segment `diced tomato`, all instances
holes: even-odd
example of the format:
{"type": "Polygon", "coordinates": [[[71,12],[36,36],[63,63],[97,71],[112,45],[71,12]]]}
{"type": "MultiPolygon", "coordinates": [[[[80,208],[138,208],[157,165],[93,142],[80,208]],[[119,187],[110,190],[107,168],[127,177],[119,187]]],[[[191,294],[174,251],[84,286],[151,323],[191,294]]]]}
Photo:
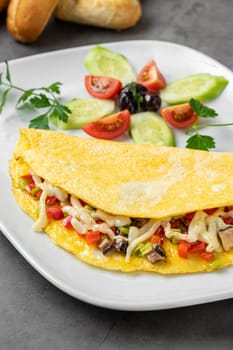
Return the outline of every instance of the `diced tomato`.
{"type": "Polygon", "coordinates": [[[231,206],[226,206],[224,209],[225,212],[228,212],[233,210],[233,207],[231,206]]]}
{"type": "Polygon", "coordinates": [[[62,225],[69,230],[73,229],[73,227],[71,223],[72,216],[67,216],[67,218],[66,216],[62,222],[62,225]]]}
{"type": "Polygon", "coordinates": [[[139,73],[137,79],[137,83],[141,84],[151,91],[156,91],[161,89],[165,87],[166,85],[165,79],[164,77],[158,68],[157,63],[153,60],[151,60],[145,65],[139,73]]]}
{"type": "Polygon", "coordinates": [[[60,208],[62,207],[56,206],[52,206],[47,208],[46,209],[47,217],[54,220],[59,220],[65,217],[64,216],[62,209],[60,208]]]}
{"type": "Polygon", "coordinates": [[[79,199],[80,204],[83,206],[85,206],[87,203],[81,199],[79,199]]]}
{"type": "Polygon", "coordinates": [[[101,235],[99,231],[89,231],[85,234],[85,238],[88,244],[96,244],[100,241],[100,237],[101,235]]]}
{"type": "Polygon", "coordinates": [[[150,237],[150,242],[153,243],[161,244],[161,246],[164,242],[165,233],[164,230],[163,226],[160,225],[155,232],[151,238],[150,237]]]}
{"type": "Polygon", "coordinates": [[[188,227],[193,218],[195,214],[195,212],[189,212],[191,213],[187,213],[184,217],[184,219],[183,219],[186,226],[188,227]]]}
{"type": "Polygon", "coordinates": [[[157,229],[154,234],[157,235],[161,235],[159,236],[164,235],[165,232],[163,226],[160,225],[157,229]]]}
{"type": "Polygon", "coordinates": [[[211,215],[218,209],[216,208],[212,208],[210,209],[205,209],[204,212],[209,215],[211,215]]]}
{"type": "Polygon", "coordinates": [[[33,183],[31,183],[29,184],[26,186],[25,185],[25,190],[29,193],[31,193],[31,190],[37,186],[33,183]]]}
{"type": "Polygon", "coordinates": [[[222,218],[225,224],[229,225],[233,225],[233,218],[232,217],[228,217],[226,218],[222,218]]]}
{"type": "Polygon", "coordinates": [[[94,122],[88,124],[83,127],[83,130],[88,134],[96,138],[105,139],[113,139],[120,136],[128,130],[130,125],[130,114],[128,110],[124,110],[109,116],[100,119],[94,122]]]}
{"type": "Polygon", "coordinates": [[[154,243],[159,244],[161,243],[161,237],[159,235],[155,234],[150,238],[150,242],[154,244],[154,243]]]}
{"type": "Polygon", "coordinates": [[[160,112],[163,118],[172,126],[178,128],[185,128],[190,126],[194,124],[197,120],[198,116],[196,112],[190,107],[189,103],[186,103],[182,104],[166,107],[160,110],[160,112]]]}
{"type": "Polygon", "coordinates": [[[89,75],[85,77],[85,86],[89,94],[94,97],[99,98],[106,99],[110,99],[114,97],[119,91],[121,89],[122,85],[121,81],[117,79],[109,77],[89,75]]]}
{"type": "Polygon", "coordinates": [[[209,262],[213,261],[215,257],[213,252],[202,252],[200,256],[205,260],[209,262]]]}
{"type": "Polygon", "coordinates": [[[33,198],[34,196],[38,201],[40,199],[42,192],[42,191],[43,190],[39,189],[33,194],[33,198]]]}
{"type": "Polygon", "coordinates": [[[22,177],[22,178],[29,181],[29,182],[33,182],[33,178],[31,174],[26,174],[20,177],[22,177]]]}
{"type": "Polygon", "coordinates": [[[196,243],[192,244],[188,251],[188,252],[192,254],[195,253],[201,253],[205,251],[206,249],[207,244],[203,242],[199,242],[199,241],[196,243]]]}
{"type": "Polygon", "coordinates": [[[177,219],[176,221],[176,219],[172,219],[170,223],[172,229],[173,228],[179,228],[181,224],[180,222],[181,221],[177,219]]]}
{"type": "Polygon", "coordinates": [[[46,199],[46,204],[49,205],[53,205],[57,202],[55,201],[58,201],[56,197],[54,196],[48,196],[46,199]]]}
{"type": "Polygon", "coordinates": [[[184,240],[180,240],[179,244],[178,245],[178,255],[182,258],[187,259],[188,257],[188,250],[190,249],[191,245],[192,244],[184,240]]]}

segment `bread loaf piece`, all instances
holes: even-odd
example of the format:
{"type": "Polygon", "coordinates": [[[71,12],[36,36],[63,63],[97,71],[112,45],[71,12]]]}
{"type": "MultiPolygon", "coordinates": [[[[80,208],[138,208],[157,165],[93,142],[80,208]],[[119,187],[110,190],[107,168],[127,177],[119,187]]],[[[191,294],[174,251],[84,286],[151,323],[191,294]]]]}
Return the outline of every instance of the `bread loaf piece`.
{"type": "Polygon", "coordinates": [[[30,43],[36,40],[42,32],[46,25],[58,2],[58,0],[39,0],[41,1],[33,0],[11,0],[8,7],[7,16],[7,26],[8,30],[13,37],[17,40],[24,43],[30,43]]]}
{"type": "Polygon", "coordinates": [[[4,11],[7,7],[9,2],[9,0],[0,0],[0,12],[4,11]]]}
{"type": "Polygon", "coordinates": [[[77,23],[121,30],[135,25],[141,16],[141,5],[139,0],[70,0],[59,0],[58,4],[55,11],[55,16],[62,20],[67,21],[75,22],[77,23]]]}

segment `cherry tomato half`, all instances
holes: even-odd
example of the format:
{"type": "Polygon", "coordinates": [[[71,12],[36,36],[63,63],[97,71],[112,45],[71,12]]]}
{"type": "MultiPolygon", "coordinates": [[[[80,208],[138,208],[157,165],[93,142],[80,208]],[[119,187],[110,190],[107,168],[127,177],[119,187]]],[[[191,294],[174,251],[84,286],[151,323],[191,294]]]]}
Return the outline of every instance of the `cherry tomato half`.
{"type": "Polygon", "coordinates": [[[114,78],[101,76],[87,75],[89,76],[85,76],[85,86],[89,94],[94,97],[104,99],[110,99],[116,95],[122,87],[122,82],[114,78]]]}
{"type": "Polygon", "coordinates": [[[83,127],[83,130],[88,134],[96,138],[105,139],[112,139],[118,137],[124,133],[126,131],[127,131],[130,125],[130,114],[128,110],[124,110],[117,113],[100,119],[94,122],[88,124],[83,127]]]}
{"type": "Polygon", "coordinates": [[[137,78],[137,83],[144,85],[148,90],[153,91],[159,90],[165,87],[166,83],[165,79],[162,74],[159,70],[155,61],[151,60],[145,65],[139,73],[138,77],[137,78]]]}
{"type": "Polygon", "coordinates": [[[185,128],[190,126],[194,124],[196,121],[198,117],[196,112],[192,110],[188,102],[183,104],[181,104],[167,107],[160,110],[160,112],[162,116],[168,123],[174,127],[179,128],[185,128]]]}

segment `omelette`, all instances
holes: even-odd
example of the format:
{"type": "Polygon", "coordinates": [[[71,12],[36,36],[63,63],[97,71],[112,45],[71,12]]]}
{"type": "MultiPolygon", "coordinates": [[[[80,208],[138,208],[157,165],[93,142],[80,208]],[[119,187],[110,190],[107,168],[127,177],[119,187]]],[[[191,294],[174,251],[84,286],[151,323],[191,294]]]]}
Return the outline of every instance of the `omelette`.
{"type": "Polygon", "coordinates": [[[81,261],[100,268],[125,272],[147,271],[165,274],[187,273],[216,270],[233,264],[233,182],[231,178],[233,173],[233,154],[201,151],[188,149],[150,145],[140,145],[78,137],[54,131],[22,129],[10,163],[13,193],[20,207],[34,219],[33,230],[46,232],[53,242],[76,256],[81,261]]]}

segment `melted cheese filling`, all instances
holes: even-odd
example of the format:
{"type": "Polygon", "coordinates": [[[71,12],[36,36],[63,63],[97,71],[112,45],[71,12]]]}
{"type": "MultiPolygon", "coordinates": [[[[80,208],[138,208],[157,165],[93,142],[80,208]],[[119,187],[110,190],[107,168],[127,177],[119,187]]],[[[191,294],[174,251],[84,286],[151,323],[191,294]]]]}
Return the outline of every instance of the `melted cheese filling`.
{"type": "Polygon", "coordinates": [[[84,235],[89,231],[99,231],[104,234],[107,234],[112,241],[117,236],[111,227],[129,226],[128,240],[129,244],[126,253],[126,261],[129,261],[131,255],[138,244],[150,239],[159,227],[163,227],[167,238],[175,237],[179,240],[185,240],[191,243],[199,241],[207,244],[206,252],[210,252],[214,251],[221,252],[222,248],[218,238],[218,231],[230,226],[224,223],[223,218],[233,216],[233,211],[225,212],[223,208],[218,209],[211,216],[202,211],[197,211],[194,216],[189,225],[187,235],[171,228],[170,222],[171,218],[161,220],[151,219],[144,225],[140,228],[134,226],[130,226],[131,222],[131,218],[120,215],[111,215],[99,209],[94,209],[87,205],[83,206],[77,198],[70,196],[71,205],[67,203],[69,195],[61,189],[50,184],[33,174],[32,175],[36,186],[42,190],[39,205],[39,216],[32,228],[36,231],[41,231],[48,223],[46,212],[46,197],[54,196],[60,201],[63,213],[72,217],[71,224],[78,233],[84,235]]]}
{"type": "Polygon", "coordinates": [[[211,215],[206,214],[204,211],[197,211],[189,225],[187,234],[182,233],[172,229],[169,221],[165,227],[165,236],[168,238],[175,237],[179,239],[185,240],[191,243],[197,242],[197,240],[202,242],[207,243],[206,251],[209,252],[215,251],[220,253],[222,251],[222,247],[220,243],[218,237],[218,231],[226,228],[230,225],[225,224],[222,218],[230,215],[229,213],[225,213],[223,209],[219,209],[211,215]]]}

